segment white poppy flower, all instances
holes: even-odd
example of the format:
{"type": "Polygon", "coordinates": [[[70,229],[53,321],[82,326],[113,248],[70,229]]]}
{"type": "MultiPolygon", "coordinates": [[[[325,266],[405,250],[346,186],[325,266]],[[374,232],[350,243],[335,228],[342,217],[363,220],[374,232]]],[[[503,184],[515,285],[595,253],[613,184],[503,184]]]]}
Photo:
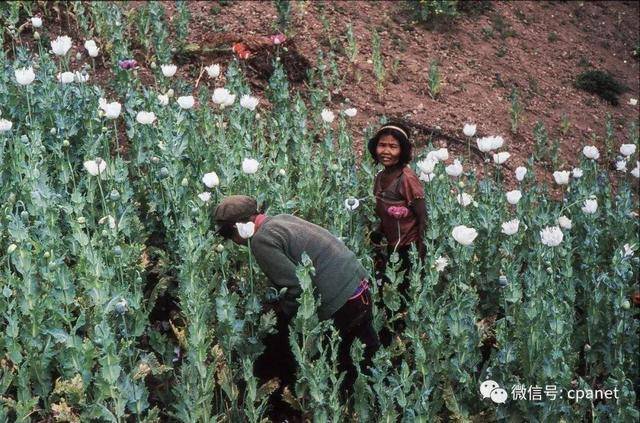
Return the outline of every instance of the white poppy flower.
{"type": "Polygon", "coordinates": [[[635,178],[639,178],[640,176],[640,162],[637,162],[637,164],[635,168],[630,171],[632,172],[630,172],[635,178]]]}
{"type": "Polygon", "coordinates": [[[515,169],[515,176],[517,180],[518,181],[522,181],[524,178],[527,172],[527,170],[525,167],[521,166],[520,166],[515,169]]]}
{"type": "Polygon", "coordinates": [[[432,151],[428,152],[425,160],[436,162],[436,163],[440,161],[437,156],[436,151],[432,151]]]}
{"type": "Polygon", "coordinates": [[[159,101],[160,105],[164,106],[168,105],[169,101],[169,96],[165,94],[164,95],[160,94],[159,94],[157,98],[158,98],[158,103],[159,101]]]}
{"type": "Polygon", "coordinates": [[[58,36],[55,40],[51,41],[52,52],[56,55],[60,56],[64,56],[69,51],[72,46],[72,39],[68,36],[58,36]]]}
{"type": "Polygon", "coordinates": [[[488,152],[492,150],[493,146],[493,137],[482,137],[484,138],[479,138],[476,140],[478,148],[481,152],[488,152]]]}
{"type": "Polygon", "coordinates": [[[109,103],[103,98],[99,98],[99,108],[104,111],[106,117],[110,119],[117,119],[121,111],[121,104],[118,102],[113,102],[109,103]]]}
{"type": "Polygon", "coordinates": [[[439,149],[434,151],[434,154],[436,158],[440,161],[444,161],[448,160],[449,156],[449,154],[447,148],[441,148],[439,149]]]}
{"type": "Polygon", "coordinates": [[[195,103],[194,97],[192,96],[181,96],[176,99],[179,106],[183,109],[189,109],[193,107],[195,103]]]}
{"type": "Polygon", "coordinates": [[[563,234],[560,228],[556,226],[548,227],[541,230],[540,233],[541,241],[544,245],[552,247],[558,246],[562,242],[563,238],[563,234]]]}
{"type": "Polygon", "coordinates": [[[248,95],[243,95],[240,100],[240,103],[241,107],[254,111],[257,106],[259,102],[259,99],[255,97],[248,95]]]}
{"type": "Polygon", "coordinates": [[[357,113],[357,109],[355,108],[346,108],[343,113],[347,116],[350,117],[355,117],[357,113]]]}
{"type": "Polygon", "coordinates": [[[95,158],[97,159],[85,161],[83,164],[84,167],[91,176],[96,176],[104,172],[107,166],[105,161],[99,157],[95,158]]]}
{"type": "Polygon", "coordinates": [[[468,227],[464,225],[460,225],[453,228],[452,233],[453,238],[459,243],[463,245],[469,245],[473,243],[478,234],[476,230],[473,228],[468,227]]]}
{"type": "Polygon", "coordinates": [[[255,231],[255,226],[254,222],[249,221],[251,222],[241,223],[239,222],[235,224],[236,227],[241,238],[246,239],[250,238],[254,235],[255,231]]]}
{"type": "Polygon", "coordinates": [[[459,160],[455,159],[453,164],[446,166],[445,170],[448,175],[453,177],[457,177],[461,175],[463,171],[463,167],[459,161],[459,160]]]}
{"type": "Polygon", "coordinates": [[[597,210],[598,206],[597,200],[595,199],[586,199],[581,209],[584,213],[590,214],[594,214],[597,210]]]}
{"type": "Polygon", "coordinates": [[[502,164],[507,161],[510,156],[511,156],[510,153],[506,152],[500,152],[496,154],[493,154],[493,159],[496,164],[502,164]]]}
{"type": "Polygon", "coordinates": [[[620,148],[620,152],[623,156],[628,157],[632,155],[636,150],[636,145],[634,144],[622,144],[620,148]]]}
{"type": "Polygon", "coordinates": [[[597,160],[600,157],[598,149],[594,146],[584,146],[583,148],[583,152],[584,156],[588,158],[593,160],[597,160]]]}
{"type": "Polygon", "coordinates": [[[427,173],[421,172],[419,178],[421,181],[426,182],[430,182],[436,177],[435,173],[427,173]]]}
{"type": "Polygon", "coordinates": [[[255,174],[257,171],[259,166],[259,162],[257,160],[250,158],[245,158],[242,163],[242,169],[243,173],[248,174],[255,174]]]}
{"type": "Polygon", "coordinates": [[[23,68],[15,69],[14,72],[18,84],[23,85],[28,85],[33,82],[35,78],[35,74],[32,67],[27,68],[23,68]]]}
{"type": "Polygon", "coordinates": [[[210,201],[211,197],[211,193],[207,192],[203,192],[199,194],[198,195],[199,199],[205,203],[207,203],[210,201]]]}
{"type": "Polygon", "coordinates": [[[331,110],[327,109],[323,109],[321,113],[321,116],[324,122],[328,123],[332,123],[334,121],[335,117],[334,113],[331,110]]]}
{"type": "Polygon", "coordinates": [[[626,160],[620,160],[616,161],[616,170],[622,172],[626,172],[627,170],[627,164],[626,160]]]}
{"type": "Polygon", "coordinates": [[[35,28],[39,28],[42,26],[43,22],[41,18],[37,16],[35,16],[30,19],[31,21],[32,26],[35,28]]]}
{"type": "Polygon", "coordinates": [[[463,128],[463,132],[465,136],[469,137],[473,137],[475,135],[476,131],[476,125],[474,124],[465,124],[463,128]]]}
{"type": "Polygon", "coordinates": [[[212,100],[214,103],[219,105],[221,109],[228,106],[232,105],[235,101],[236,95],[232,94],[225,88],[215,88],[212,96],[212,100]]]}
{"type": "Polygon", "coordinates": [[[151,124],[156,120],[155,112],[139,111],[136,116],[136,120],[138,123],[146,125],[151,124]]]}
{"type": "Polygon", "coordinates": [[[209,188],[211,188],[215,187],[219,185],[219,179],[218,175],[214,172],[210,172],[205,174],[202,178],[202,182],[209,188]]]}
{"type": "Polygon", "coordinates": [[[630,105],[635,106],[638,104],[638,99],[634,98],[630,98],[629,103],[630,105]]]}
{"type": "Polygon", "coordinates": [[[519,220],[517,219],[513,219],[502,224],[502,230],[501,232],[507,235],[512,235],[518,232],[519,226],[519,220]]]}
{"type": "Polygon", "coordinates": [[[514,205],[518,203],[521,199],[522,195],[520,190],[513,190],[506,193],[506,198],[509,203],[510,204],[514,205]]]}
{"type": "Polygon", "coordinates": [[[446,257],[440,256],[435,261],[435,267],[437,272],[442,272],[446,267],[449,263],[448,259],[446,257]]]}
{"type": "Polygon", "coordinates": [[[504,141],[503,137],[499,136],[493,136],[495,137],[491,137],[492,145],[492,150],[496,150],[502,147],[504,143],[504,141]]]}
{"type": "Polygon", "coordinates": [[[635,249],[635,245],[630,245],[629,243],[625,243],[623,247],[623,256],[624,258],[633,256],[636,248],[635,249]]]}
{"type": "Polygon", "coordinates": [[[0,119],[0,133],[7,132],[11,130],[12,128],[12,122],[8,120],[4,119],[0,119]]]}
{"type": "Polygon", "coordinates": [[[569,183],[569,179],[570,173],[569,171],[557,171],[553,172],[554,181],[559,185],[565,185],[569,183]]]}
{"type": "Polygon", "coordinates": [[[85,49],[86,49],[89,56],[94,58],[98,56],[100,50],[97,46],[94,40],[86,40],[84,44],[85,49]]]}
{"type": "Polygon", "coordinates": [[[63,73],[58,73],[57,76],[58,81],[62,83],[62,84],[66,84],[70,83],[74,81],[74,73],[72,72],[61,72],[63,73]]]}
{"type": "Polygon", "coordinates": [[[217,78],[220,74],[220,65],[218,64],[213,64],[206,67],[205,68],[205,69],[207,73],[210,78],[217,78]]]}
{"type": "Polygon", "coordinates": [[[583,175],[583,170],[580,168],[574,168],[572,171],[572,176],[576,179],[578,179],[582,177],[583,175]]]}
{"type": "Polygon", "coordinates": [[[161,65],[161,69],[164,76],[167,77],[173,77],[175,74],[177,70],[177,66],[174,64],[163,64],[165,65],[161,65]]]}
{"type": "Polygon", "coordinates": [[[417,162],[417,166],[420,171],[427,174],[432,173],[437,163],[437,161],[429,159],[425,159],[417,162]]]}
{"type": "Polygon", "coordinates": [[[458,195],[457,198],[458,203],[464,207],[465,207],[470,204],[473,200],[473,197],[470,195],[466,193],[462,193],[458,195]]]}
{"type": "Polygon", "coordinates": [[[359,207],[360,203],[358,199],[356,198],[347,198],[344,203],[346,208],[350,211],[353,211],[359,207]]]}
{"type": "Polygon", "coordinates": [[[564,215],[561,215],[557,220],[557,221],[561,228],[567,229],[571,229],[572,227],[572,222],[569,218],[564,215]]]}

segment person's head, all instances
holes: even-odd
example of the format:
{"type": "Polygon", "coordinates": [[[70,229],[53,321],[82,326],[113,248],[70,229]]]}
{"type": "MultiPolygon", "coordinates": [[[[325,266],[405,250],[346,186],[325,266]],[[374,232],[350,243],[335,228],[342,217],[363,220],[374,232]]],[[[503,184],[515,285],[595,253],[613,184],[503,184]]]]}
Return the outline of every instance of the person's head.
{"type": "Polygon", "coordinates": [[[368,142],[368,149],[375,163],[380,163],[386,167],[391,167],[397,165],[405,165],[411,161],[412,151],[412,147],[408,135],[409,131],[405,126],[399,123],[389,123],[382,126],[368,142]]]}
{"type": "Polygon", "coordinates": [[[231,240],[235,243],[241,245],[247,245],[247,239],[241,237],[236,226],[237,223],[244,223],[255,220],[255,218],[258,214],[257,202],[255,198],[243,195],[232,195],[224,198],[215,209],[213,218],[218,229],[216,233],[221,236],[226,240],[231,240]]]}

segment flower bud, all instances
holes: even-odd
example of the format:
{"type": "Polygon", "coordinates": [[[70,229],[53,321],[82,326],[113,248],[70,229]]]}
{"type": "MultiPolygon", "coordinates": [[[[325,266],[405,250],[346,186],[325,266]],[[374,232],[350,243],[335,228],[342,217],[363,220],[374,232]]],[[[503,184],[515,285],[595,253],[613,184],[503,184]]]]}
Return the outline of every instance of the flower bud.
{"type": "Polygon", "coordinates": [[[105,229],[104,228],[101,232],[101,235],[104,237],[108,237],[108,231],[105,229]]]}
{"type": "Polygon", "coordinates": [[[157,67],[157,65],[155,61],[152,61],[150,65],[151,69],[156,69],[157,67]]]}
{"type": "Polygon", "coordinates": [[[459,181],[458,184],[459,188],[464,188],[465,185],[463,181],[459,181]]]}
{"type": "Polygon", "coordinates": [[[51,128],[49,132],[50,132],[51,135],[55,135],[57,133],[57,129],[54,127],[52,128],[51,128]]]}
{"type": "Polygon", "coordinates": [[[158,164],[160,160],[157,156],[154,156],[151,158],[151,162],[154,164],[158,164]]]}
{"type": "Polygon", "coordinates": [[[505,287],[508,285],[508,280],[506,276],[502,275],[500,275],[498,282],[499,286],[504,288],[505,287]]]}
{"type": "Polygon", "coordinates": [[[82,55],[79,51],[77,54],[76,52],[76,60],[78,60],[78,61],[82,59],[82,55]]]}
{"type": "Polygon", "coordinates": [[[120,194],[116,189],[112,189],[109,195],[109,196],[112,201],[116,201],[120,199],[120,194]]]}
{"type": "Polygon", "coordinates": [[[219,253],[223,252],[224,250],[224,245],[220,244],[217,244],[215,248],[215,251],[219,253]]]}
{"type": "Polygon", "coordinates": [[[77,218],[77,223],[81,225],[85,224],[86,222],[86,221],[85,217],[81,216],[77,218]]]}
{"type": "Polygon", "coordinates": [[[167,96],[169,97],[173,97],[174,95],[174,91],[173,89],[169,89],[166,93],[167,96]]]}
{"type": "Polygon", "coordinates": [[[281,176],[285,176],[286,175],[286,171],[285,170],[281,168],[281,170],[280,168],[278,172],[281,176]]]}
{"type": "Polygon", "coordinates": [[[43,256],[45,259],[49,259],[51,254],[50,253],[49,251],[45,251],[45,254],[44,252],[43,256]]]}
{"type": "Polygon", "coordinates": [[[7,254],[11,254],[17,249],[17,245],[13,243],[9,245],[7,249],[7,254]]]}
{"type": "Polygon", "coordinates": [[[621,303],[621,307],[626,310],[628,310],[630,308],[630,304],[629,300],[626,300],[626,299],[621,303]]]}
{"type": "Polygon", "coordinates": [[[159,172],[159,176],[162,180],[163,179],[169,176],[169,171],[166,167],[162,167],[159,172]]]}
{"type": "Polygon", "coordinates": [[[40,33],[37,31],[36,30],[33,34],[33,36],[35,40],[39,40],[40,38],[40,33]]]}
{"type": "Polygon", "coordinates": [[[65,147],[65,148],[70,146],[70,143],[68,139],[64,139],[62,143],[63,147],[65,147]]]}
{"type": "Polygon", "coordinates": [[[116,257],[120,257],[122,254],[122,250],[120,246],[115,246],[113,249],[113,253],[116,257]]]}
{"type": "Polygon", "coordinates": [[[128,307],[127,301],[123,299],[122,299],[116,303],[114,307],[114,310],[119,314],[125,314],[127,310],[127,305],[128,307]]]}
{"type": "Polygon", "coordinates": [[[585,352],[589,352],[591,350],[591,346],[589,344],[585,344],[583,348],[585,352]]]}
{"type": "Polygon", "coordinates": [[[187,178],[183,178],[181,181],[181,185],[182,187],[186,187],[188,186],[188,182],[187,178]]]}
{"type": "Polygon", "coordinates": [[[21,219],[23,220],[27,220],[29,217],[29,213],[25,210],[23,210],[20,214],[21,219]]]}
{"type": "Polygon", "coordinates": [[[13,192],[11,192],[8,197],[7,201],[11,204],[15,203],[16,199],[16,194],[13,192]]]}

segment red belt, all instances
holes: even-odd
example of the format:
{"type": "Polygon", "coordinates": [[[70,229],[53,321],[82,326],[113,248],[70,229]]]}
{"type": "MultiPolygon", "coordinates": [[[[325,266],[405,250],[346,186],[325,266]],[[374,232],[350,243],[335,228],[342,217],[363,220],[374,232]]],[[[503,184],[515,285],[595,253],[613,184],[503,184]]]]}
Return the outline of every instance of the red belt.
{"type": "Polygon", "coordinates": [[[361,296],[365,291],[369,289],[368,281],[366,278],[362,280],[352,296],[348,299],[351,300],[355,299],[361,296]]]}

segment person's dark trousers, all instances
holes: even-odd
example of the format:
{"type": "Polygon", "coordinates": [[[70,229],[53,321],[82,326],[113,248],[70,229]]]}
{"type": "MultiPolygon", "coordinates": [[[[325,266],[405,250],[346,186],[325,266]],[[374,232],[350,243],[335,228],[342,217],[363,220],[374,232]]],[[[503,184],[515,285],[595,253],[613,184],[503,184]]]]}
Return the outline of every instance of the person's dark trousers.
{"type": "MultiPolygon", "coordinates": [[[[364,371],[371,366],[373,356],[381,344],[373,327],[373,317],[370,290],[366,290],[357,298],[347,301],[332,317],[333,322],[341,337],[341,341],[338,348],[338,367],[340,372],[347,371],[341,388],[346,398],[351,391],[357,377],[357,370],[351,359],[350,350],[355,339],[359,339],[364,345],[364,353],[363,362],[359,364],[364,371]]],[[[258,357],[254,365],[254,373],[263,383],[275,377],[281,380],[280,388],[271,396],[271,406],[274,411],[289,409],[288,405],[282,399],[283,387],[288,385],[292,389],[295,382],[296,362],[289,344],[289,326],[290,320],[278,314],[276,332],[264,338],[265,351],[258,357]]]]}
{"type": "Polygon", "coordinates": [[[281,313],[276,313],[277,321],[276,319],[275,333],[267,335],[263,341],[265,348],[263,352],[256,360],[254,364],[254,373],[262,384],[275,377],[279,378],[281,382],[279,388],[270,396],[271,418],[277,418],[280,414],[287,415],[293,413],[293,409],[282,399],[283,388],[289,385],[289,389],[293,391],[293,384],[295,383],[296,361],[289,345],[289,324],[291,319],[287,318],[281,313]]]}
{"type": "Polygon", "coordinates": [[[342,340],[339,346],[338,356],[339,362],[339,372],[346,371],[342,386],[342,390],[346,398],[350,394],[358,374],[357,369],[352,360],[350,354],[351,347],[355,339],[359,339],[364,345],[364,353],[363,360],[360,364],[361,369],[366,372],[371,365],[373,356],[378,349],[380,344],[378,337],[373,327],[372,297],[368,288],[358,297],[347,301],[332,317],[335,326],[338,330],[342,340]]]}

